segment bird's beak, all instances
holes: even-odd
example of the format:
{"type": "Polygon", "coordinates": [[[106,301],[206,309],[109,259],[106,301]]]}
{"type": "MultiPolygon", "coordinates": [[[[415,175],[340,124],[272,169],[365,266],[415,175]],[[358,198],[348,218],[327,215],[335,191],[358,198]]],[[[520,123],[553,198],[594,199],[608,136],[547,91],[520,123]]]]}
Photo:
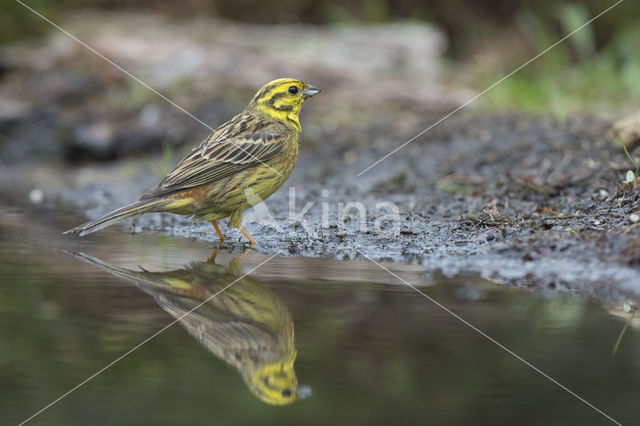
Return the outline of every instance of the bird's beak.
{"type": "Polygon", "coordinates": [[[321,89],[317,87],[310,85],[306,85],[303,91],[303,95],[308,96],[306,97],[311,97],[321,92],[321,89]]]}

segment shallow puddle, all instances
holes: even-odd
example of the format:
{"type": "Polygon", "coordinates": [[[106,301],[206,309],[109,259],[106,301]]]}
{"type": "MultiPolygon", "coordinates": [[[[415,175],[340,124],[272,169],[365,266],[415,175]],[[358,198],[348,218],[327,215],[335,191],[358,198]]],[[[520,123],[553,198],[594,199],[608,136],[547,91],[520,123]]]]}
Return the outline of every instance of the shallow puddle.
{"type": "Polygon", "coordinates": [[[113,228],[81,240],[62,238],[57,231],[68,228],[66,221],[39,225],[19,212],[3,212],[0,216],[0,424],[18,424],[124,354],[130,353],[31,420],[30,424],[54,425],[127,424],[281,424],[550,424],[607,424],[611,421],[396,278],[396,274],[622,424],[638,423],[637,391],[640,387],[640,337],[634,324],[627,329],[615,358],[610,354],[627,318],[587,297],[554,293],[542,295],[487,282],[470,273],[448,278],[413,265],[384,264],[392,273],[370,262],[329,260],[220,252],[212,260],[213,248],[203,242],[145,233],[135,235],[113,228]]]}

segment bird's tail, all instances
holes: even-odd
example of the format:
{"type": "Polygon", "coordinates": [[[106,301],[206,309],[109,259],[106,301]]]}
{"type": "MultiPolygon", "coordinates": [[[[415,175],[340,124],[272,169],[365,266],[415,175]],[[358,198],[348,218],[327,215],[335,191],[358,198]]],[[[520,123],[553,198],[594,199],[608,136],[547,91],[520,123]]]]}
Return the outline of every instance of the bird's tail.
{"type": "Polygon", "coordinates": [[[66,231],[62,234],[75,234],[82,236],[95,232],[125,219],[141,215],[145,213],[161,211],[161,208],[171,203],[170,200],[159,198],[142,200],[111,212],[97,219],[88,222],[66,231]]]}

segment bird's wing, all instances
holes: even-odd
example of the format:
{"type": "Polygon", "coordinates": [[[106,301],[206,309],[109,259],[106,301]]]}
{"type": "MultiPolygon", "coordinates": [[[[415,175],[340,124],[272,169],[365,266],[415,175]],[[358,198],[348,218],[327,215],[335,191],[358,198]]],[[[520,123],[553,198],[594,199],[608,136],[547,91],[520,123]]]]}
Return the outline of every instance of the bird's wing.
{"type": "Polygon", "coordinates": [[[231,175],[240,170],[260,165],[277,155],[285,145],[287,132],[280,123],[267,121],[261,118],[254,118],[242,113],[223,125],[214,132],[197,147],[172,170],[167,175],[156,188],[146,192],[141,199],[146,199],[214,182],[231,175]]]}

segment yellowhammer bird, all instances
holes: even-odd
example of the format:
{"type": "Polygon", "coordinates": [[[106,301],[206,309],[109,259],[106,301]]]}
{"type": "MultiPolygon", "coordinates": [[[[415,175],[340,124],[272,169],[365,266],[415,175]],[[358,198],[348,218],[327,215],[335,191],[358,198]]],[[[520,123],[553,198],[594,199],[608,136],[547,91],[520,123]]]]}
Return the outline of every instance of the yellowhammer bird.
{"type": "Polygon", "coordinates": [[[138,287],[153,297],[162,308],[171,315],[210,352],[237,370],[252,393],[265,402],[274,405],[287,405],[311,394],[310,386],[299,385],[294,367],[297,352],[294,343],[294,324],[290,313],[283,301],[265,285],[250,276],[243,276],[239,261],[232,258],[228,268],[211,262],[193,262],[186,268],[164,272],[135,271],[120,267],[81,253],[69,253],[117,276],[133,280],[138,287]]]}
{"type": "Polygon", "coordinates": [[[244,111],[219,127],[174,168],[156,187],[144,193],[138,202],[126,206],[65,232],[84,236],[125,219],[152,212],[167,212],[191,216],[195,219],[204,219],[211,222],[222,242],[224,237],[216,221],[228,217],[232,226],[238,228],[254,246],[257,242],[242,225],[242,217],[245,210],[252,206],[249,199],[266,199],[283,185],[293,171],[298,155],[298,143],[301,130],[299,115],[302,105],[306,99],[319,93],[321,89],[290,78],[273,80],[260,89],[244,111]]]}

